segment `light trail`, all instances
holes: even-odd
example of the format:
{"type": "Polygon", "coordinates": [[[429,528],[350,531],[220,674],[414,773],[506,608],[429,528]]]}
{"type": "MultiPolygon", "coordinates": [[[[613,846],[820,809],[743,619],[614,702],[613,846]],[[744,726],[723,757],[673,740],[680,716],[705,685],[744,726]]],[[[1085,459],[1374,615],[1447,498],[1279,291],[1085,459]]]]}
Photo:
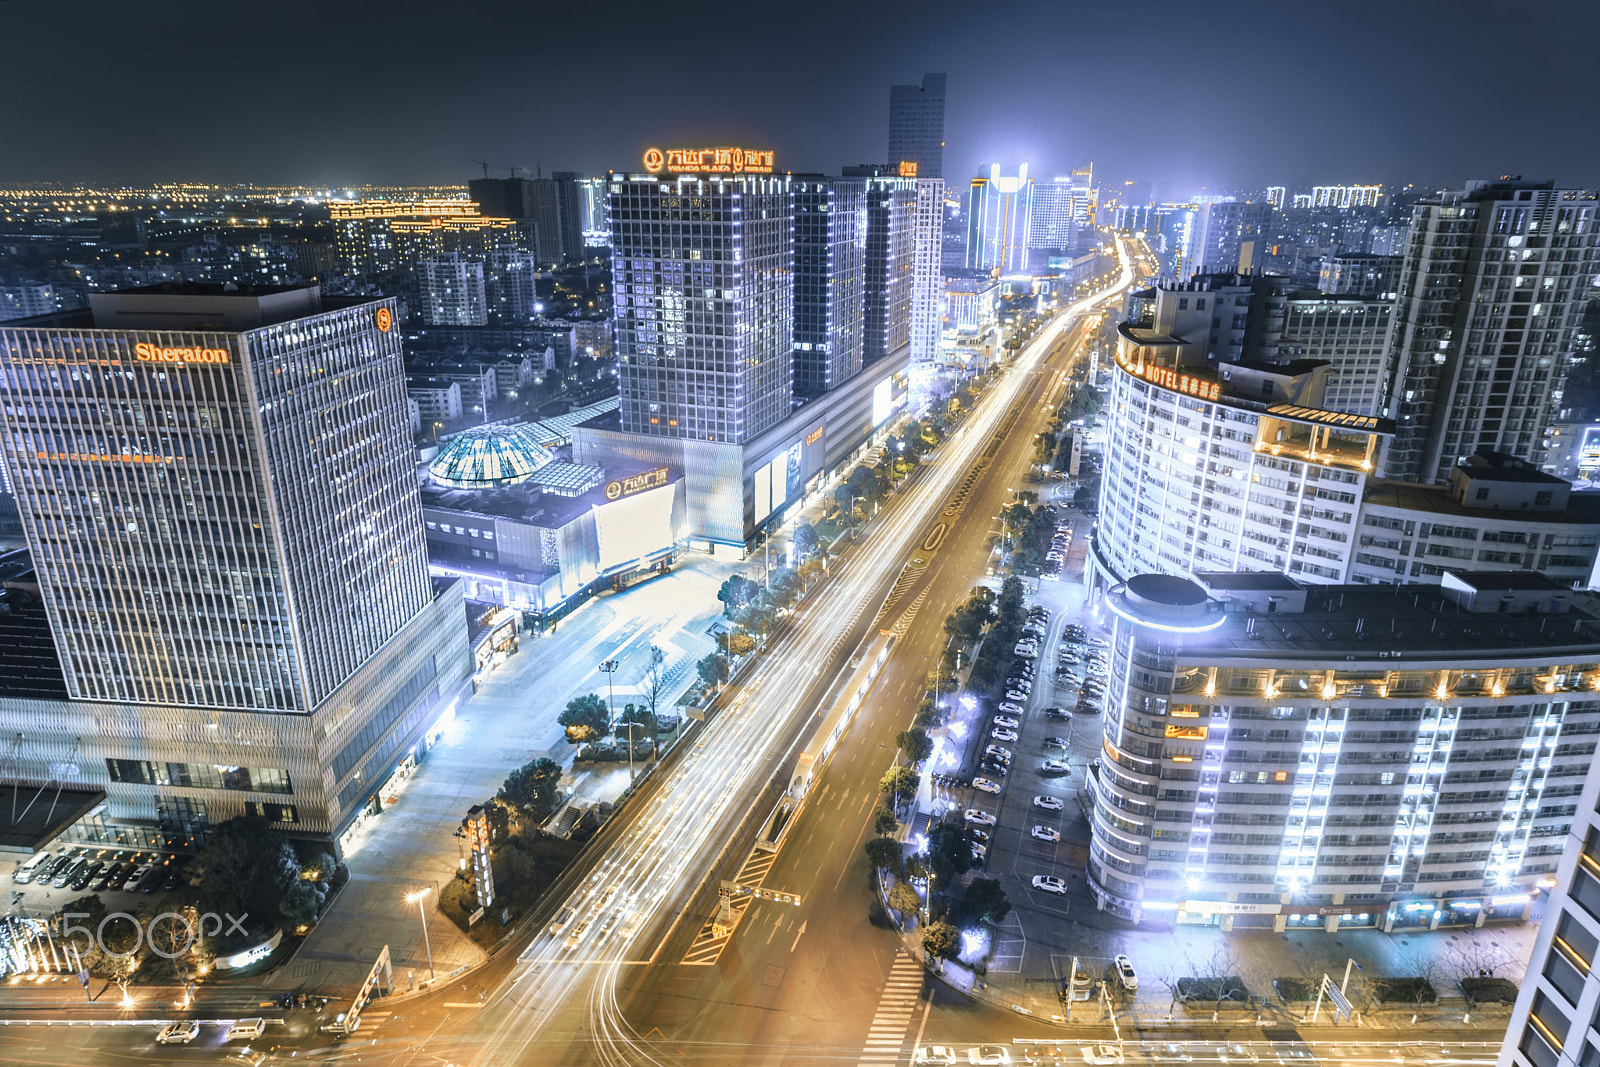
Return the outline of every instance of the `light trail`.
{"type": "Polygon", "coordinates": [[[634,825],[599,862],[592,876],[563,902],[575,915],[559,934],[539,933],[520,958],[518,970],[478,1016],[488,1024],[473,1035],[482,1043],[472,1063],[485,1065],[519,1063],[577,992],[587,993],[587,1035],[598,1062],[610,1065],[660,1064],[621,1013],[614,990],[640,930],[664,917],[673,896],[695,888],[727,845],[726,837],[743,813],[732,810],[735,798],[775,769],[775,742],[798,717],[816,712],[800,702],[815,682],[818,665],[830,662],[849,627],[840,620],[856,618],[870,594],[893,578],[986,445],[1069,323],[1107,303],[1131,284],[1134,272],[1124,241],[1117,240],[1121,274],[1114,285],[1057,313],[1021,351],[1011,369],[987,393],[946,445],[942,461],[924,470],[923,481],[879,516],[853,552],[797,610],[780,642],[754,665],[738,699],[711,719],[665,784],[629,815],[634,825]],[[564,941],[582,929],[572,950],[564,941]]]}

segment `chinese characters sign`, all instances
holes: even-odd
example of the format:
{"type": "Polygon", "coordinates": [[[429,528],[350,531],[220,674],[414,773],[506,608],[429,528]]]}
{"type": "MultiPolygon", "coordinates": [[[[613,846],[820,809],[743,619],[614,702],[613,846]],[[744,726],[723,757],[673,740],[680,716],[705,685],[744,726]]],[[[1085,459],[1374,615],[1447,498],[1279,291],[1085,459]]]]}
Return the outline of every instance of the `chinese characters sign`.
{"type": "Polygon", "coordinates": [[[663,172],[676,173],[771,174],[774,167],[774,152],[770,150],[753,150],[736,147],[723,147],[696,149],[663,149],[652,147],[644,151],[643,162],[645,167],[652,175],[663,172]]]}

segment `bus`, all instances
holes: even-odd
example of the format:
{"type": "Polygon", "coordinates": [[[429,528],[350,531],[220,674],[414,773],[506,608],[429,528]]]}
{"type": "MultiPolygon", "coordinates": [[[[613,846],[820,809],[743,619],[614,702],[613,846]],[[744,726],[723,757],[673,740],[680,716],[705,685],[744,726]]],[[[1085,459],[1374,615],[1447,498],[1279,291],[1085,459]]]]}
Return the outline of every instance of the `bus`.
{"type": "Polygon", "coordinates": [[[882,629],[865,644],[861,653],[851,664],[849,677],[843,686],[836,691],[831,703],[819,709],[820,721],[799,758],[788,794],[797,800],[805,796],[864,701],[896,640],[896,634],[882,629]]]}

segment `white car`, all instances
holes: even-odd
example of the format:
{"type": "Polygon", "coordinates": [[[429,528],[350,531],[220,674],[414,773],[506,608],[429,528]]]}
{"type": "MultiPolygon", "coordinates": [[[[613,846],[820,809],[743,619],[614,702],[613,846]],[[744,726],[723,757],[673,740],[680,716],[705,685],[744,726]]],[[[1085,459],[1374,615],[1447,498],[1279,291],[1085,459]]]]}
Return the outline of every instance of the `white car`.
{"type": "Polygon", "coordinates": [[[1137,975],[1129,957],[1124,954],[1118,954],[1113,961],[1113,966],[1124,989],[1129,992],[1135,992],[1138,987],[1137,975]]]}
{"type": "Polygon", "coordinates": [[[996,822],[996,818],[991,814],[975,809],[969,809],[964,812],[964,818],[966,822],[982,826],[994,826],[996,822]]]}
{"type": "Polygon", "coordinates": [[[955,1050],[944,1046],[918,1047],[914,1053],[912,1063],[920,1065],[953,1065],[957,1062],[955,1050]]]}
{"type": "Polygon", "coordinates": [[[968,1062],[972,1064],[993,1065],[1002,1065],[1010,1063],[1009,1052],[1004,1046],[994,1045],[981,1045],[968,1050],[968,1062]]]}
{"type": "Polygon", "coordinates": [[[1184,1063],[1191,1062],[1193,1058],[1184,1048],[1181,1044],[1167,1043],[1159,1046],[1151,1052],[1152,1058],[1158,1062],[1167,1063],[1184,1063]]]}
{"type": "Polygon", "coordinates": [[[1002,790],[1002,786],[998,783],[990,779],[981,777],[973,778],[973,787],[981,791],[992,794],[999,794],[1002,790]]]}
{"type": "Polygon", "coordinates": [[[1009,763],[1013,755],[1012,751],[997,745],[991,744],[986,746],[985,751],[985,756],[996,759],[1000,762],[1009,763]]]}
{"type": "Polygon", "coordinates": [[[1003,742],[1014,743],[1018,741],[1019,736],[1013,729],[1002,727],[996,727],[991,731],[991,735],[995,740],[1003,742]]]}
{"type": "Polygon", "coordinates": [[[1044,759],[1042,767],[1043,771],[1048,773],[1061,774],[1069,773],[1070,769],[1067,763],[1064,761],[1053,759],[1044,759]]]}
{"type": "Polygon", "coordinates": [[[200,1023],[195,1020],[186,1020],[172,1023],[161,1030],[156,1037],[157,1044],[188,1044],[197,1037],[200,1031],[200,1023]]]}
{"type": "Polygon", "coordinates": [[[1003,715],[995,715],[992,720],[995,725],[1008,728],[1015,728],[1020,725],[1019,720],[1015,718],[1003,715]]]}
{"type": "Polygon", "coordinates": [[[1044,810],[1054,811],[1058,811],[1062,810],[1062,803],[1060,799],[1054,797],[1041,795],[1033,797],[1033,805],[1044,810]]]}
{"type": "Polygon", "coordinates": [[[1052,828],[1041,825],[1035,825],[1031,831],[1031,835],[1036,839],[1048,842],[1060,842],[1060,835],[1058,831],[1052,828]]]}
{"type": "Polygon", "coordinates": [[[1104,1067],[1108,1065],[1118,1065],[1124,1062],[1122,1050],[1115,1045],[1102,1044],[1081,1047],[1081,1054],[1084,1061],[1088,1064],[1104,1067]]]}
{"type": "Polygon", "coordinates": [[[1039,875],[1032,878],[1032,884],[1033,888],[1063,896],[1067,890],[1066,883],[1061,879],[1053,876],[1039,875]]]}
{"type": "Polygon", "coordinates": [[[1241,1044],[1234,1043],[1217,1046],[1217,1056],[1223,1063],[1259,1063],[1259,1056],[1247,1046],[1241,1044]]]}
{"type": "Polygon", "coordinates": [[[1037,647],[1032,645],[1018,644],[1014,650],[1014,655],[1021,658],[1030,659],[1036,658],[1037,654],[1037,647]]]}
{"type": "MultiPolygon", "coordinates": [[[[1021,705],[1015,702],[1007,701],[1009,702],[1002,702],[999,706],[999,710],[1013,716],[1019,716],[1025,713],[1021,705]]],[[[999,723],[999,718],[996,718],[995,722],[999,723]]],[[[1014,718],[1011,723],[1015,724],[1014,718]]]]}

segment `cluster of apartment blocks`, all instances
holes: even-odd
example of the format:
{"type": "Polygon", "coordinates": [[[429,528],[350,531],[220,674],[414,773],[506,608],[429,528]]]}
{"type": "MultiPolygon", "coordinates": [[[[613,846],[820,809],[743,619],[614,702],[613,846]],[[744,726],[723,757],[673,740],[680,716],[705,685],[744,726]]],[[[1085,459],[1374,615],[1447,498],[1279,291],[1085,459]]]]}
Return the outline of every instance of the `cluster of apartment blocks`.
{"type": "Polygon", "coordinates": [[[1526,918],[1534,894],[1552,883],[1600,733],[1600,621],[1569,604],[1575,595],[1535,573],[1465,571],[1448,574],[1441,586],[1309,586],[1279,574],[1139,575],[1110,589],[1102,606],[1113,624],[1103,757],[1089,774],[1093,840],[1088,875],[1101,908],[1127,918],[1220,923],[1225,926],[1432,928],[1526,918]]]}

